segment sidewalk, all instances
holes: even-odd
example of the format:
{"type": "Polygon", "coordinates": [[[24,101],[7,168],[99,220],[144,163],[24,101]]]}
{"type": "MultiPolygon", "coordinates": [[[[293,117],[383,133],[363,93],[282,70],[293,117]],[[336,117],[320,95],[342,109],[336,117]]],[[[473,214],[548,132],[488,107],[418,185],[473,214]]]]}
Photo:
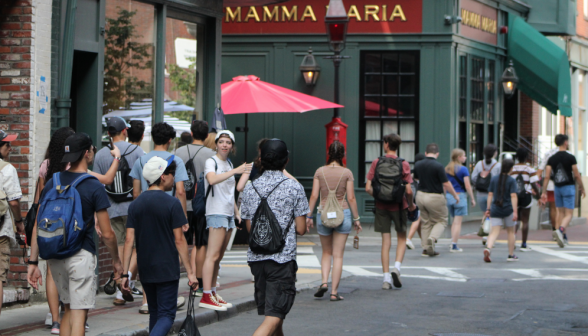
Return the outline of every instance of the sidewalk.
{"type": "MultiPolygon", "coordinates": [[[[198,325],[202,326],[232,317],[242,312],[256,308],[253,296],[254,288],[250,271],[246,261],[246,248],[242,246],[237,246],[227,253],[221,268],[219,293],[227,301],[233,303],[234,307],[225,312],[217,312],[196,307],[196,312],[198,325]]],[[[96,299],[96,308],[90,311],[88,322],[90,329],[85,335],[118,335],[148,335],[147,331],[149,316],[138,313],[141,303],[141,297],[136,297],[134,302],[121,306],[111,305],[114,298],[101,292],[96,299]]],[[[0,318],[0,336],[20,335],[35,336],[40,335],[45,336],[50,335],[50,330],[43,324],[48,311],[47,303],[30,305],[23,308],[15,308],[2,311],[0,318]]],[[[298,268],[296,290],[303,291],[319,285],[321,280],[320,269],[314,268],[298,268]]],[[[298,237],[299,258],[304,258],[315,244],[305,237],[298,237]]],[[[186,305],[178,310],[173,332],[177,332],[186,315],[186,305]]],[[[180,287],[179,294],[186,298],[187,305],[189,290],[187,284],[187,278],[183,277],[180,281],[180,287]]]]}

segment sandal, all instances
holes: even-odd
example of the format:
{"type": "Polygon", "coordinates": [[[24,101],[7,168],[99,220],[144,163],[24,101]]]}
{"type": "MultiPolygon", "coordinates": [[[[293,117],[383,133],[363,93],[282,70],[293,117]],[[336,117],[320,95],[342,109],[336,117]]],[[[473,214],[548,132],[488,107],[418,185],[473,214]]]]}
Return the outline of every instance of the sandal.
{"type": "Polygon", "coordinates": [[[331,294],[330,302],[331,301],[339,301],[344,300],[344,298],[338,294],[331,294]]]}
{"type": "Polygon", "coordinates": [[[319,298],[323,297],[325,292],[329,291],[328,290],[328,283],[324,283],[320,285],[318,289],[314,295],[314,297],[319,298]]]}

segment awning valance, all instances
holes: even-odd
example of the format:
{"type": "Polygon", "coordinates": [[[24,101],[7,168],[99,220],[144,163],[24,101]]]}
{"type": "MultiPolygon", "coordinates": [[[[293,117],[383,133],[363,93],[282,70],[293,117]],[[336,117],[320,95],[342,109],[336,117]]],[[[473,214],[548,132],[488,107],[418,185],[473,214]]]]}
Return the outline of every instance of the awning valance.
{"type": "Polygon", "coordinates": [[[571,100],[571,81],[569,61],[566,52],[524,21],[521,17],[509,14],[508,51],[509,59],[513,60],[516,72],[519,78],[518,88],[527,95],[550,111],[555,114],[559,110],[562,116],[572,117],[571,100]]]}

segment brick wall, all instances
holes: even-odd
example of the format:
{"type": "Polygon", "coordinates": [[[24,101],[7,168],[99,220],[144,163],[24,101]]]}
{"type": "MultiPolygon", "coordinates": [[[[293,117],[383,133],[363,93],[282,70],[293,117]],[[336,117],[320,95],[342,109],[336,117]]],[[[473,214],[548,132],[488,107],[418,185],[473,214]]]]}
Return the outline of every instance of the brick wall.
{"type": "MultiPolygon", "coordinates": [[[[519,120],[520,124],[520,136],[527,140],[532,145],[537,147],[539,134],[540,132],[539,123],[541,116],[541,106],[521,91],[519,97],[520,109],[520,116],[519,120]]],[[[532,156],[529,158],[533,164],[538,162],[536,157],[532,156]]]]}

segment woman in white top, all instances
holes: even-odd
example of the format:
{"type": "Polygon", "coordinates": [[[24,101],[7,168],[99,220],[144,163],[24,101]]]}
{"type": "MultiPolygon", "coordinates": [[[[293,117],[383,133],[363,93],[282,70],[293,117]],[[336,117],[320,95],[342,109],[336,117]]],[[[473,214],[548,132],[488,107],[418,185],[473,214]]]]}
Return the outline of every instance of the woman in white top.
{"type": "Polygon", "coordinates": [[[219,266],[231,236],[232,231],[235,227],[235,220],[241,221],[238,209],[235,200],[235,175],[249,173],[252,165],[246,163],[234,169],[228,158],[229,154],[235,152],[234,144],[235,140],[233,133],[227,130],[217,132],[215,143],[217,154],[205,161],[205,187],[207,192],[211,185],[211,189],[206,202],[206,219],[209,232],[208,246],[203,267],[203,296],[200,302],[199,307],[222,311],[225,311],[233,305],[223,300],[216,292],[216,288],[211,285],[216,282],[219,266]]]}

